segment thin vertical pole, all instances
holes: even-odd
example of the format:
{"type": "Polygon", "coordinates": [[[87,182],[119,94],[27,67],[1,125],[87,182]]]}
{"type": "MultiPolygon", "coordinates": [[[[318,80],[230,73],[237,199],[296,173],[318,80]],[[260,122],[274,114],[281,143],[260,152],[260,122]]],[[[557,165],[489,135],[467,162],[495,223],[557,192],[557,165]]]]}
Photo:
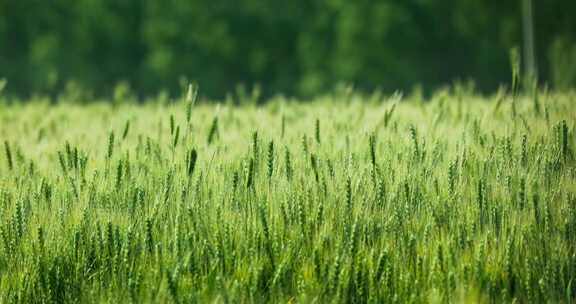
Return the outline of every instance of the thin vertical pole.
{"type": "Polygon", "coordinates": [[[535,58],[534,33],[533,23],[533,19],[532,0],[522,0],[522,12],[523,28],[524,56],[525,75],[529,81],[537,79],[537,68],[535,58]]]}

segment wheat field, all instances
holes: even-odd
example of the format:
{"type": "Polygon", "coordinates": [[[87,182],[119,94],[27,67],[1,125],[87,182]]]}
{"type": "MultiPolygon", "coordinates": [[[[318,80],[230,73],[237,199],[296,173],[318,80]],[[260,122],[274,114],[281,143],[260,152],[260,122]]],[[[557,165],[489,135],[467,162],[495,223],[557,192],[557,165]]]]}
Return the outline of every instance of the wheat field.
{"type": "Polygon", "coordinates": [[[52,102],[37,96],[23,103],[0,99],[0,303],[299,303],[490,303],[494,302],[569,303],[576,302],[576,94],[544,91],[530,94],[481,96],[465,90],[445,89],[427,97],[359,93],[349,89],[304,101],[277,97],[260,106],[248,100],[230,100],[221,103],[197,101],[195,95],[173,101],[158,97],[146,103],[95,101],[84,105],[65,98],[52,102]]]}

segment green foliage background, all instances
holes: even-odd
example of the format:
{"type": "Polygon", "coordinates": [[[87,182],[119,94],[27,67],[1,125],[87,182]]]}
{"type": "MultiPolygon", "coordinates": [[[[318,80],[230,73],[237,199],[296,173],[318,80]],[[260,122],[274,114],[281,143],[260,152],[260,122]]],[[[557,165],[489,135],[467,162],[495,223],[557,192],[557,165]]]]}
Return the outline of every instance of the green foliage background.
{"type": "MultiPolygon", "coordinates": [[[[260,83],[267,93],[283,92],[288,94],[309,95],[325,91],[338,82],[351,82],[362,88],[407,89],[420,82],[425,89],[452,82],[456,79],[474,79],[478,87],[484,90],[492,90],[509,79],[508,48],[521,45],[521,1],[481,0],[458,1],[454,0],[301,0],[279,1],[243,0],[232,1],[216,0],[54,0],[48,1],[26,0],[0,0],[0,78],[8,79],[7,92],[25,96],[33,92],[49,93],[62,91],[70,80],[97,95],[110,95],[115,84],[123,81],[140,94],[149,95],[165,89],[172,93],[180,92],[181,84],[193,79],[199,83],[203,94],[217,98],[240,83],[250,87],[260,83]]],[[[565,0],[548,0],[534,2],[536,49],[541,79],[562,88],[574,86],[576,59],[576,20],[570,16],[576,9],[576,2],[565,0]]]]}

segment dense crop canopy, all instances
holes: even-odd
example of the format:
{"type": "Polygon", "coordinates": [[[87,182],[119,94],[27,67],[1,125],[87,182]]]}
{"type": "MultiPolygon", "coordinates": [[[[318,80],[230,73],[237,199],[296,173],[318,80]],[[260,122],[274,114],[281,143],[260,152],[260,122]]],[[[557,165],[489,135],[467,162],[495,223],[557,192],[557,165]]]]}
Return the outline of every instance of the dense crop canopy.
{"type": "Polygon", "coordinates": [[[542,92],[539,96],[497,96],[486,98],[459,91],[438,93],[423,102],[417,95],[409,98],[336,94],[299,104],[278,97],[263,107],[182,103],[106,104],[77,105],[62,103],[53,105],[37,100],[15,105],[0,104],[0,138],[3,143],[0,167],[0,302],[136,302],[332,302],[492,302],[571,302],[576,296],[576,224],[575,95],[542,92]]]}

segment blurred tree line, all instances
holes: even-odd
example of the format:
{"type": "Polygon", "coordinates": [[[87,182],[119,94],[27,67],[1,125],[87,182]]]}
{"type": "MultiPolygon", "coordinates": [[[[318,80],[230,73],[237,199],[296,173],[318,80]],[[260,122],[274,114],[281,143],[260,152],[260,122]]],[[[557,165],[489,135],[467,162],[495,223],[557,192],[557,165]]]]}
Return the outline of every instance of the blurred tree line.
{"type": "MultiPolygon", "coordinates": [[[[213,97],[220,97],[241,82],[249,88],[259,83],[267,94],[280,92],[292,95],[311,95],[330,89],[338,82],[354,83],[359,88],[388,90],[408,89],[419,83],[426,89],[450,83],[456,79],[472,79],[481,90],[492,90],[510,78],[508,54],[511,47],[522,45],[521,0],[292,0],[288,1],[234,0],[0,0],[0,78],[8,79],[7,92],[18,95],[60,92],[72,80],[79,86],[100,95],[110,94],[117,83],[122,82],[143,95],[155,94],[165,88],[172,94],[179,94],[183,83],[197,80],[203,94],[213,97]]],[[[562,88],[576,86],[576,1],[564,0],[534,1],[534,18],[537,60],[540,80],[562,88]]]]}

